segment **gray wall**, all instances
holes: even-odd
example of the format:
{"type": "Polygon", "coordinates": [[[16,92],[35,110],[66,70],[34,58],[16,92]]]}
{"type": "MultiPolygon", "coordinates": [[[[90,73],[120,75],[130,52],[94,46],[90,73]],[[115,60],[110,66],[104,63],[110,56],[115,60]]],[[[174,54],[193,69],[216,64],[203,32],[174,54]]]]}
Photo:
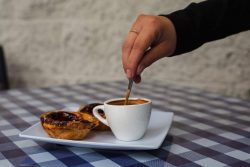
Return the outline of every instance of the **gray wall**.
{"type": "MultiPolygon", "coordinates": [[[[42,0],[0,0],[0,43],[4,46],[7,58],[11,87],[41,87],[62,84],[70,84],[99,81],[126,80],[121,67],[121,45],[123,40],[136,16],[141,13],[150,14],[168,13],[175,10],[183,8],[191,2],[190,0],[125,0],[121,1],[113,0],[42,0]]],[[[178,57],[162,59],[144,72],[143,77],[144,80],[161,80],[167,83],[171,83],[195,87],[214,92],[218,92],[226,95],[250,99],[250,32],[245,32],[219,41],[207,44],[193,52],[178,57]]]]}

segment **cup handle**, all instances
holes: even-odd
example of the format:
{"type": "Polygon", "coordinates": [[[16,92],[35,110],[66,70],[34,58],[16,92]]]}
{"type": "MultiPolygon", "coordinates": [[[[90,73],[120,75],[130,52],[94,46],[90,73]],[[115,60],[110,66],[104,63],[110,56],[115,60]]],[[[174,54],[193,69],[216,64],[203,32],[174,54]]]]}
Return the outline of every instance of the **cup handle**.
{"type": "Polygon", "coordinates": [[[93,111],[93,115],[100,121],[104,124],[108,126],[109,126],[107,120],[102,117],[99,113],[98,110],[101,109],[104,111],[104,105],[100,105],[95,107],[94,107],[93,111]]]}

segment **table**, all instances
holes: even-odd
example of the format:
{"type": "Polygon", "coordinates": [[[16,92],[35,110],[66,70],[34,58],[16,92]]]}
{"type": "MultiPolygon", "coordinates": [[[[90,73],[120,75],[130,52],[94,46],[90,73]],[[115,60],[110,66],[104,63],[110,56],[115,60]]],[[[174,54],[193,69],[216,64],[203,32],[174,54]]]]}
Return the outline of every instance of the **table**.
{"type": "Polygon", "coordinates": [[[167,167],[178,166],[187,167],[210,166],[208,167],[230,166],[245,167],[250,166],[250,102],[206,92],[191,88],[165,84],[159,81],[149,82],[144,82],[140,85],[136,85],[133,89],[134,96],[140,96],[152,99],[154,108],[160,110],[174,112],[175,116],[171,129],[161,147],[157,150],[141,151],[122,151],[81,148],[52,144],[25,139],[18,136],[20,132],[39,121],[39,115],[45,111],[62,108],[66,106],[73,105],[85,104],[98,101],[104,101],[110,98],[119,97],[123,96],[128,82],[120,81],[115,82],[104,82],[84,84],[68,86],[60,86],[45,88],[11,90],[0,93],[0,166],[67,166],[90,166],[101,167],[105,166],[110,167],[124,166],[137,167],[152,166],[167,167]]]}

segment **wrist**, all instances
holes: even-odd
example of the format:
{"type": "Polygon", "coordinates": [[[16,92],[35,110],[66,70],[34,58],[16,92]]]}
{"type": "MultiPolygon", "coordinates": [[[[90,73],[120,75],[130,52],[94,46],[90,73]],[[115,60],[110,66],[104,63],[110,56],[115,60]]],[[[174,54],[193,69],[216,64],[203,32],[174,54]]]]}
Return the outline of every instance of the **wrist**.
{"type": "Polygon", "coordinates": [[[167,56],[168,57],[169,57],[173,56],[176,50],[177,40],[177,35],[176,30],[174,24],[168,17],[164,16],[158,16],[162,21],[163,25],[161,31],[163,33],[162,35],[167,42],[168,46],[167,46],[169,50],[169,52],[167,56]]]}

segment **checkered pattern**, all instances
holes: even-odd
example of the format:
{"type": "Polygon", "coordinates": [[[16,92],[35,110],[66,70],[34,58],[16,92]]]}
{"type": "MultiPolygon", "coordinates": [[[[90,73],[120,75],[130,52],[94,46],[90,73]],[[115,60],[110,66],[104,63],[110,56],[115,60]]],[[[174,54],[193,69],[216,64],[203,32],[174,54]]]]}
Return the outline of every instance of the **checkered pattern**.
{"type": "Polygon", "coordinates": [[[19,133],[33,124],[39,121],[39,116],[42,112],[71,105],[76,105],[89,103],[99,101],[104,101],[110,98],[119,97],[123,96],[126,88],[126,82],[114,82],[110,83],[100,83],[86,84],[71,86],[63,86],[41,89],[12,90],[0,93],[0,166],[90,166],[101,167],[105,166],[112,167],[128,166],[133,167],[156,166],[171,167],[176,166],[189,167],[204,166],[215,167],[230,166],[245,167],[250,166],[250,102],[232,98],[228,98],[215,94],[204,92],[186,87],[178,87],[174,85],[166,85],[160,82],[144,82],[138,86],[137,84],[133,89],[134,96],[140,96],[152,99],[155,109],[174,112],[175,115],[171,130],[160,148],[156,150],[144,151],[119,151],[94,149],[71,147],[24,139],[17,137],[19,133]]]}

